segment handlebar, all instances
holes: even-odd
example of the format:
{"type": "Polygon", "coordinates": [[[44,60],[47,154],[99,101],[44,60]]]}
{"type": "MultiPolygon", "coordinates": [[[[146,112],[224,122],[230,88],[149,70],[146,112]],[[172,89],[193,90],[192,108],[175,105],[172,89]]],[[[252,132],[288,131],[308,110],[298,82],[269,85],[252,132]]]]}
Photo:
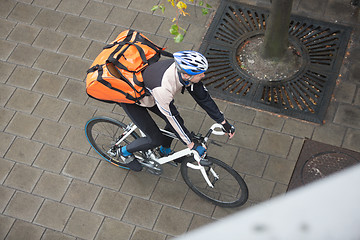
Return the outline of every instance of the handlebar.
{"type": "Polygon", "coordinates": [[[211,133],[215,135],[224,135],[225,133],[223,130],[223,128],[221,124],[217,123],[214,124],[210,127],[211,128],[209,129],[213,131],[211,133]],[[216,130],[218,128],[221,130],[216,130]]]}

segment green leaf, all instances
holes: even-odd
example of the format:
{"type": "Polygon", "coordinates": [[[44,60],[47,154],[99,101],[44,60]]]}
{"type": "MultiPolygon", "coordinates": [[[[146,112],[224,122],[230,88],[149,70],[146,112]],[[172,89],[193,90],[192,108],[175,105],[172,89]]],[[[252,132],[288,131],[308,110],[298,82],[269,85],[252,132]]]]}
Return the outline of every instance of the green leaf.
{"type": "Polygon", "coordinates": [[[170,29],[171,30],[169,30],[172,35],[177,35],[180,33],[178,31],[179,29],[177,24],[173,24],[170,29]]]}
{"type": "Polygon", "coordinates": [[[201,0],[199,3],[200,6],[203,6],[204,4],[203,0],[202,2],[201,0]]]}
{"type": "Polygon", "coordinates": [[[162,8],[158,5],[154,5],[151,9],[151,11],[155,11],[159,9],[160,8],[162,8]]]}
{"type": "Polygon", "coordinates": [[[202,14],[205,15],[209,13],[209,10],[206,8],[202,8],[202,14]]]}
{"type": "Polygon", "coordinates": [[[184,38],[183,34],[178,33],[174,38],[175,42],[178,43],[182,42],[184,38]]]}
{"type": "Polygon", "coordinates": [[[165,10],[165,6],[161,5],[160,4],[160,8],[163,14],[164,14],[165,10]]]}
{"type": "Polygon", "coordinates": [[[212,8],[212,6],[208,4],[206,4],[207,9],[208,8],[212,8]]]}

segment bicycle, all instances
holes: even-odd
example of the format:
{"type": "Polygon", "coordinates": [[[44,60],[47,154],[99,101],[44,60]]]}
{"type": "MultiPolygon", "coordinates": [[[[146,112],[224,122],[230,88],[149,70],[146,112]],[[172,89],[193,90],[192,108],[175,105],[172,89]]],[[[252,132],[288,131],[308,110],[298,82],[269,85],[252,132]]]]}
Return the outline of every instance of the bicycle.
{"type": "MultiPolygon", "coordinates": [[[[167,156],[161,156],[159,148],[152,149],[142,152],[133,153],[137,159],[145,168],[149,172],[153,174],[160,175],[163,170],[161,165],[168,163],[177,166],[174,160],[182,160],[180,168],[181,174],[185,182],[189,187],[193,191],[199,196],[207,200],[220,207],[237,207],[242,205],[248,200],[248,189],[246,184],[242,177],[231,167],[225,163],[215,158],[209,156],[201,157],[195,151],[185,147],[185,149],[174,152],[167,156]]],[[[85,128],[85,132],[87,139],[94,150],[103,158],[114,165],[125,169],[129,169],[117,156],[117,149],[144,135],[140,130],[140,135],[134,130],[138,129],[136,125],[132,123],[127,125],[117,120],[107,117],[94,117],[87,122],[85,128]]],[[[218,135],[222,135],[226,134],[222,130],[222,125],[214,123],[204,137],[200,133],[194,136],[198,142],[208,147],[209,138],[211,134],[218,135]]],[[[161,129],[162,133],[174,139],[178,139],[174,133],[161,129]]]]}

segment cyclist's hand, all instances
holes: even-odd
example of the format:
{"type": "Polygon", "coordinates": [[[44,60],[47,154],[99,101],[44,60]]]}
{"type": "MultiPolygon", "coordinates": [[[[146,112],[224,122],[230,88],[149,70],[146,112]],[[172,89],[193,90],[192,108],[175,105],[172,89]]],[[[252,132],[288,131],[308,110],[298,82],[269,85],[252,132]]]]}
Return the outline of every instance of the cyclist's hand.
{"type": "Polygon", "coordinates": [[[234,136],[235,132],[235,127],[232,125],[226,120],[225,119],[223,123],[222,124],[223,128],[224,129],[222,130],[228,134],[230,139],[234,136]]]}
{"type": "Polygon", "coordinates": [[[206,148],[203,146],[199,144],[194,144],[193,148],[191,149],[194,150],[200,155],[198,156],[202,157],[206,152],[206,148]]]}

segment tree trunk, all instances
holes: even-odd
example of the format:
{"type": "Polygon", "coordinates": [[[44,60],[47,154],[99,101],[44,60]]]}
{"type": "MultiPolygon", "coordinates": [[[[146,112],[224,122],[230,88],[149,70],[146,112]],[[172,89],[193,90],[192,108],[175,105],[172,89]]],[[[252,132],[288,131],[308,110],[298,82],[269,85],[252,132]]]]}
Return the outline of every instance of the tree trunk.
{"type": "Polygon", "coordinates": [[[293,0],[272,0],[271,10],[269,18],[267,22],[265,34],[264,44],[263,51],[263,57],[266,59],[270,59],[279,60],[283,57],[286,50],[288,46],[288,40],[289,32],[288,34],[290,20],[290,16],[292,7],[293,0]]]}

